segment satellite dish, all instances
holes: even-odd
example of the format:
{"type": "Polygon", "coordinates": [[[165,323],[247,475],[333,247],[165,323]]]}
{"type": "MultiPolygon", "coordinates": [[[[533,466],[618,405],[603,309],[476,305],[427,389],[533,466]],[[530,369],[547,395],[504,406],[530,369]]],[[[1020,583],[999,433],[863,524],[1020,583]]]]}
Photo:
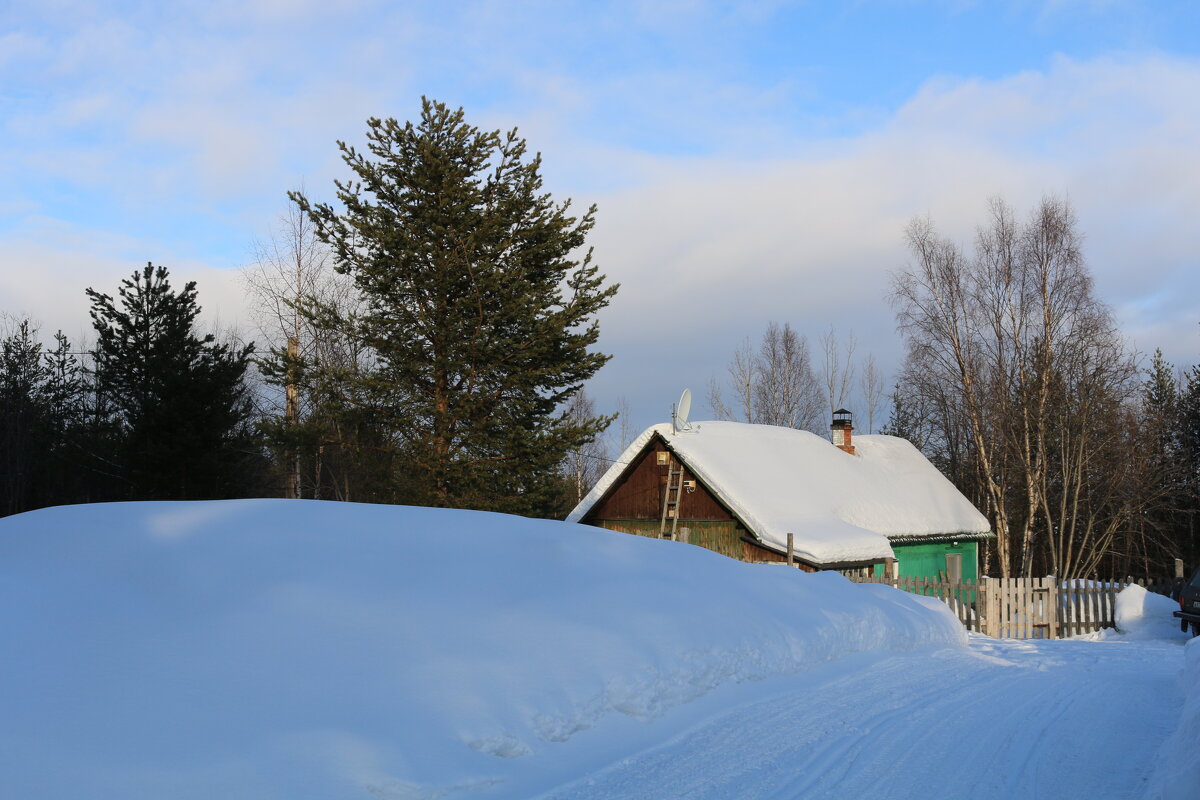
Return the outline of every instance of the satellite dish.
{"type": "Polygon", "coordinates": [[[688,421],[691,405],[691,394],[690,389],[685,388],[682,393],[673,413],[673,427],[676,432],[691,429],[688,421]]]}

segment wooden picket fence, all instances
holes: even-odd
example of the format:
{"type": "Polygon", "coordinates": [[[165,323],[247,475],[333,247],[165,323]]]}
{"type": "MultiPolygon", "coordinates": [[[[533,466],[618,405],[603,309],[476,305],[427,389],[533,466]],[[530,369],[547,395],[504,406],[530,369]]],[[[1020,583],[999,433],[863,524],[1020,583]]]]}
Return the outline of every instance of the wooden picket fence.
{"type": "Polygon", "coordinates": [[[849,574],[851,581],[887,585],[912,593],[942,599],[968,630],[993,637],[1026,639],[1059,638],[1093,632],[1114,625],[1116,594],[1133,582],[1154,591],[1165,591],[1171,581],[1072,579],[1063,581],[1052,576],[1041,578],[984,578],[977,582],[954,583],[943,580],[849,574]]]}

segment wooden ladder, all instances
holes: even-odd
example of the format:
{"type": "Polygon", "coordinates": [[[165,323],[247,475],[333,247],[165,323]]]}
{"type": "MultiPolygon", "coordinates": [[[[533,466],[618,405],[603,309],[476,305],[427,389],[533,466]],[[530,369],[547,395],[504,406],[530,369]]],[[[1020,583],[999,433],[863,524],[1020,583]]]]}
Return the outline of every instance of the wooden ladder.
{"type": "Polygon", "coordinates": [[[679,515],[679,506],[682,488],[684,470],[681,464],[674,459],[673,454],[668,453],[667,468],[668,466],[667,481],[660,525],[660,538],[667,535],[667,521],[671,520],[669,539],[675,539],[679,515]],[[675,513],[669,515],[670,510],[675,513]]]}

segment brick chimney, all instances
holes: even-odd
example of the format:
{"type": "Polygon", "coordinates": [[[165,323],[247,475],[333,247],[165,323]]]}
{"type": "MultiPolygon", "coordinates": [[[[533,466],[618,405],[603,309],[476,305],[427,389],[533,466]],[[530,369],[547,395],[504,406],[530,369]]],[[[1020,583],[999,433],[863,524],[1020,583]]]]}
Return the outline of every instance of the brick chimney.
{"type": "Polygon", "coordinates": [[[852,413],[844,408],[834,412],[831,427],[831,439],[834,445],[852,455],[856,453],[852,441],[852,413]]]}

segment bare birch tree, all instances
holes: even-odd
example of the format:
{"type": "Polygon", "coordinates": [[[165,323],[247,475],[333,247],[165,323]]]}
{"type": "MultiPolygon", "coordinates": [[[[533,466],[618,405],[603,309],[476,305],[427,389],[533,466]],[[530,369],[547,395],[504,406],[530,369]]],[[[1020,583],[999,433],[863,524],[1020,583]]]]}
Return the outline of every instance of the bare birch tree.
{"type": "Polygon", "coordinates": [[[333,329],[315,325],[304,309],[318,301],[324,305],[341,308],[351,315],[358,302],[351,283],[333,270],[328,248],[317,236],[313,222],[294,205],[281,216],[276,230],[254,246],[255,263],[242,273],[253,319],[269,354],[258,363],[270,383],[283,389],[272,413],[282,421],[285,429],[280,437],[289,443],[283,449],[286,497],[321,497],[328,493],[337,499],[350,499],[352,492],[349,476],[329,474],[339,459],[327,457],[329,447],[345,445],[347,433],[345,419],[327,419],[326,430],[313,441],[307,470],[301,453],[299,427],[322,416],[318,408],[329,407],[328,385],[320,376],[360,368],[367,357],[367,349],[333,329]]]}
{"type": "Polygon", "coordinates": [[[846,408],[850,403],[850,390],[854,383],[856,369],[853,358],[857,342],[851,332],[843,346],[835,329],[832,325],[829,330],[820,337],[823,355],[822,374],[830,415],[842,408],[846,408]]]}
{"type": "Polygon", "coordinates": [[[809,430],[818,423],[819,408],[807,339],[797,334],[786,322],[782,327],[772,321],[764,333],[757,360],[757,378],[754,402],[757,420],[762,423],[809,430]]]}
{"type": "Polygon", "coordinates": [[[973,254],[968,257],[952,242],[937,234],[930,219],[915,219],[906,231],[913,262],[896,277],[894,292],[898,322],[909,349],[902,385],[905,392],[930,399],[941,390],[943,416],[935,422],[948,457],[959,459],[956,482],[973,481],[997,532],[997,564],[1002,575],[1030,575],[1038,565],[1060,574],[1084,568],[1103,557],[1131,509],[1117,500],[1124,487],[1117,468],[1099,470],[1099,465],[1122,430],[1121,415],[1132,395],[1135,361],[1125,353],[1108,308],[1095,298],[1071,207],[1063,200],[1045,198],[1022,225],[1011,208],[1000,199],[990,202],[988,223],[978,230],[973,254]]]}
{"type": "Polygon", "coordinates": [[[618,426],[617,430],[619,438],[618,444],[620,453],[624,452],[633,440],[635,435],[632,426],[630,416],[630,407],[628,399],[622,395],[617,402],[617,418],[618,426]]]}
{"type": "Polygon", "coordinates": [[[754,413],[755,385],[758,379],[758,368],[749,338],[745,338],[735,351],[727,368],[729,386],[734,399],[732,407],[726,403],[721,385],[714,377],[710,382],[709,392],[710,402],[714,415],[723,420],[736,420],[749,423],[755,422],[754,413]]]}
{"type": "MultiPolygon", "coordinates": [[[[570,483],[574,502],[579,503],[605,472],[611,462],[604,437],[597,437],[574,450],[569,452],[563,464],[563,472],[570,483]]],[[[578,420],[592,419],[597,416],[594,401],[583,388],[572,397],[566,411],[567,415],[578,420]]]]}
{"type": "Polygon", "coordinates": [[[728,367],[729,383],[734,399],[732,407],[725,402],[721,385],[714,379],[710,384],[710,405],[718,418],[810,430],[816,430],[820,424],[821,394],[813,374],[810,351],[806,338],[796,333],[789,324],[770,322],[755,353],[748,338],[735,352],[728,367]]]}
{"type": "Polygon", "coordinates": [[[868,434],[874,434],[874,423],[882,404],[884,388],[883,377],[873,354],[868,354],[864,362],[860,375],[860,389],[868,417],[868,434]]]}
{"type": "Polygon", "coordinates": [[[914,261],[894,278],[893,302],[897,305],[897,325],[909,344],[905,375],[916,394],[933,395],[939,387],[953,387],[957,400],[951,408],[961,413],[970,437],[970,451],[982,480],[987,513],[992,520],[996,535],[997,559],[1003,577],[1009,576],[1011,540],[1007,512],[1007,482],[999,479],[1001,471],[984,407],[986,377],[981,374],[980,341],[977,316],[971,297],[971,265],[955,243],[938,235],[930,218],[916,218],[906,227],[906,239],[914,261]]]}

